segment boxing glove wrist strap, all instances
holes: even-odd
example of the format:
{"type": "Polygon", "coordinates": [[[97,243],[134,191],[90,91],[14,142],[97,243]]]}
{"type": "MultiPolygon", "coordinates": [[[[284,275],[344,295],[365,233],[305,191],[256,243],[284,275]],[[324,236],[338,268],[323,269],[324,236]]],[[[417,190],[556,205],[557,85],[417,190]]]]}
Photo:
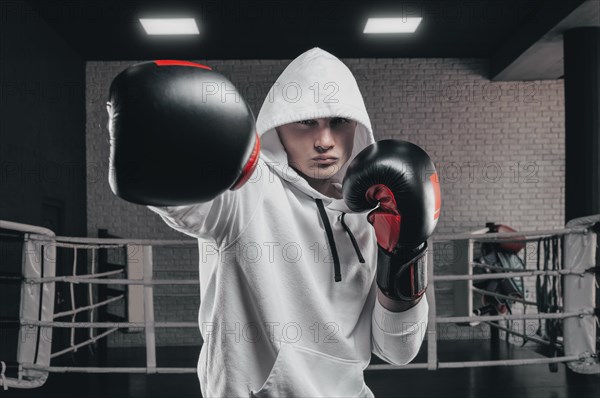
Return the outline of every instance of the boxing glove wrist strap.
{"type": "Polygon", "coordinates": [[[391,253],[387,251],[378,245],[377,274],[377,283],[381,291],[390,299],[402,301],[410,303],[416,303],[425,292],[427,285],[427,242],[412,250],[398,249],[391,253]]]}

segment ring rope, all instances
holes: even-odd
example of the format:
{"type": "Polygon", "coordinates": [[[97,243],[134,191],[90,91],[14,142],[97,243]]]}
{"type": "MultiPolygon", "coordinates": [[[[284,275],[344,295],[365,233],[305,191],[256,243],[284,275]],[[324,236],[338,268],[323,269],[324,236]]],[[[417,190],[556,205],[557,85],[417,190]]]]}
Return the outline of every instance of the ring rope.
{"type": "MultiPolygon", "coordinates": [[[[95,342],[99,339],[108,335],[118,330],[118,328],[112,328],[92,338],[82,342],[74,346],[68,347],[67,348],[57,352],[51,353],[50,358],[54,358],[69,352],[74,351],[76,352],[78,348],[91,344],[95,342]]],[[[90,330],[94,330],[91,327],[90,330]]]]}
{"type": "MultiPolygon", "coordinates": [[[[83,278],[79,276],[66,276],[50,277],[28,278],[24,279],[26,283],[35,284],[55,282],[59,281],[63,282],[78,283],[106,284],[127,285],[163,285],[167,284],[180,285],[199,285],[199,281],[182,279],[157,279],[148,281],[140,280],[116,279],[106,279],[92,278],[90,273],[83,278]]],[[[505,272],[500,275],[496,274],[462,275],[435,275],[433,280],[440,282],[443,281],[471,280],[502,279],[517,277],[524,277],[544,275],[550,275],[554,276],[565,275],[572,275],[585,276],[587,271],[581,272],[564,269],[558,270],[536,270],[513,272],[505,272]]]]}
{"type": "Polygon", "coordinates": [[[6,378],[5,373],[6,369],[6,365],[4,361],[0,361],[1,368],[0,375],[0,379],[2,380],[3,390],[5,390],[5,392],[8,388],[8,386],[6,382],[6,378]]]}
{"type": "Polygon", "coordinates": [[[24,279],[26,283],[35,284],[47,283],[61,281],[61,282],[78,283],[101,284],[130,285],[199,285],[199,281],[195,280],[179,279],[158,279],[147,281],[140,279],[111,279],[87,278],[79,278],[79,276],[61,276],[59,277],[51,277],[29,278],[24,279]]]}
{"type": "MultiPolygon", "coordinates": [[[[46,235],[34,234],[27,234],[30,239],[37,240],[47,241],[49,240],[56,241],[57,244],[67,244],[71,243],[76,244],[78,243],[88,247],[91,246],[101,246],[95,242],[101,241],[106,248],[113,248],[116,246],[123,247],[127,245],[170,246],[197,246],[198,242],[194,240],[143,239],[104,238],[93,238],[58,236],[53,237],[50,239],[46,235]]],[[[71,246],[62,246],[65,247],[73,247],[71,246]]]]}
{"type": "MultiPolygon", "coordinates": [[[[20,325],[25,326],[34,326],[68,328],[110,328],[114,327],[121,328],[142,328],[146,326],[146,322],[70,322],[48,321],[30,320],[20,319],[20,325]]],[[[198,328],[198,322],[156,322],[154,327],[167,328],[191,328],[189,327],[198,328]]]]}
{"type": "MultiPolygon", "coordinates": [[[[75,284],[71,283],[69,285],[70,294],[71,310],[73,311],[72,318],[72,322],[75,322],[76,318],[76,313],[74,312],[76,308],[75,300],[74,285],[75,284]]],[[[75,346],[75,329],[71,327],[70,334],[70,346],[75,353],[77,349],[75,346]]],[[[72,273],[74,277],[76,275],[77,261],[77,256],[78,250],[74,248],[73,253],[73,262],[72,273]]]]}
{"type": "Polygon", "coordinates": [[[582,318],[586,316],[596,316],[592,310],[587,312],[583,311],[581,312],[559,313],[520,314],[504,315],[467,316],[451,317],[440,317],[436,318],[436,323],[460,323],[478,321],[495,321],[504,320],[527,319],[561,319],[575,317],[582,318]]]}
{"type": "Polygon", "coordinates": [[[49,366],[26,363],[24,363],[22,367],[29,369],[39,370],[53,372],[64,373],[68,372],[87,373],[163,373],[167,374],[178,373],[196,373],[198,368],[174,367],[159,367],[153,368],[154,372],[150,372],[148,367],[67,367],[49,366]]]}
{"type": "MultiPolygon", "coordinates": [[[[144,285],[146,294],[151,293],[153,285],[199,285],[198,281],[182,279],[164,279],[152,280],[150,275],[145,274],[144,279],[136,280],[99,278],[123,273],[124,269],[95,274],[96,250],[103,248],[113,249],[125,247],[129,245],[197,246],[197,240],[187,240],[101,239],[102,244],[98,244],[99,238],[77,238],[45,235],[38,233],[25,234],[26,239],[43,241],[45,245],[50,245],[74,249],[73,275],[69,276],[24,279],[26,283],[35,284],[59,282],[66,282],[70,284],[71,300],[71,310],[54,315],[54,319],[72,314],[72,322],[20,320],[21,325],[64,327],[71,328],[71,346],[59,352],[51,353],[52,358],[91,344],[122,327],[133,328],[145,328],[147,338],[150,325],[152,336],[155,328],[198,328],[198,322],[153,322],[152,313],[146,314],[144,322],[94,322],[94,309],[111,302],[123,299],[124,295],[80,308],[75,309],[74,283],[86,283],[90,300],[92,303],[94,284],[144,285]],[[87,275],[76,275],[77,249],[92,249],[91,271],[87,275]],[[89,328],[90,339],[75,345],[73,339],[75,328],[89,328]],[[89,310],[91,322],[74,322],[76,313],[89,310]],[[95,328],[112,328],[94,337],[95,328]]],[[[504,268],[472,262],[472,267],[482,267],[503,272],[495,274],[473,275],[433,275],[433,264],[431,268],[431,285],[439,281],[501,279],[535,276],[538,280],[544,279],[543,290],[552,287],[559,298],[562,293],[556,278],[562,275],[577,275],[583,277],[590,271],[576,272],[561,269],[556,256],[552,258],[552,266],[548,267],[547,263],[550,250],[548,241],[552,240],[552,254],[558,254],[557,238],[567,234],[586,234],[590,232],[587,226],[548,231],[452,235],[432,237],[431,240],[437,242],[462,238],[483,242],[516,242],[537,241],[539,249],[540,236],[545,238],[544,257],[544,269],[519,272],[509,272],[504,268]],[[527,239],[523,234],[530,234],[527,239]]],[[[547,345],[553,342],[515,332],[496,324],[490,324],[491,321],[522,319],[557,320],[566,318],[594,316],[599,321],[593,312],[575,312],[563,313],[542,311],[536,314],[519,314],[455,317],[438,317],[430,312],[430,323],[433,327],[429,340],[434,336],[433,343],[429,342],[429,351],[435,347],[436,325],[440,323],[457,323],[473,321],[482,322],[530,340],[547,345]]],[[[580,361],[590,357],[590,353],[560,357],[524,359],[462,362],[438,362],[436,352],[429,352],[427,363],[409,364],[403,366],[389,365],[369,365],[368,370],[384,369],[413,368],[426,369],[535,364],[580,361]]],[[[63,371],[101,373],[197,373],[197,368],[174,368],[156,367],[155,355],[152,360],[147,357],[146,367],[109,368],[77,367],[56,367],[23,363],[19,364],[19,378],[23,368],[58,372],[63,371]]],[[[483,294],[503,298],[528,305],[536,305],[537,303],[472,287],[472,291],[483,294]]],[[[5,365],[2,361],[1,381],[6,390],[5,365]]],[[[553,309],[560,309],[556,300],[550,297],[553,309]]],[[[430,290],[431,296],[435,300],[434,288],[430,290]]]]}
{"type": "MultiPolygon", "coordinates": [[[[92,256],[90,266],[90,274],[95,274],[96,259],[96,255],[97,249],[92,249],[92,256]]],[[[90,312],[89,316],[91,321],[95,321],[95,308],[101,305],[97,303],[89,306],[90,312]]],[[[88,302],[92,303],[94,302],[93,291],[93,285],[88,283],[88,302]]],[[[123,297],[124,299],[124,295],[120,295],[107,300],[104,300],[103,304],[107,304],[112,301],[116,301],[118,298],[123,297]]],[[[90,327],[89,332],[89,339],[95,339],[94,333],[94,329],[90,327]]]]}
{"type": "MultiPolygon", "coordinates": [[[[596,316],[593,311],[589,312],[581,311],[583,312],[557,313],[522,314],[502,315],[470,316],[446,317],[438,317],[435,319],[436,323],[461,323],[475,321],[490,321],[520,319],[560,319],[574,317],[596,316]]],[[[49,321],[29,320],[21,319],[20,324],[24,326],[32,326],[74,328],[89,328],[87,327],[98,328],[115,327],[122,328],[139,328],[147,326],[145,322],[67,322],[49,321]]],[[[155,322],[155,327],[165,328],[188,327],[198,327],[198,322],[155,322]]]]}
{"type": "MultiPolygon", "coordinates": [[[[547,340],[517,332],[508,328],[502,326],[496,323],[487,321],[483,321],[490,326],[507,332],[508,333],[521,337],[526,341],[529,340],[545,345],[549,346],[553,346],[553,343],[547,340]]],[[[556,344],[562,344],[560,343],[556,342],[558,343],[556,344]]]]}
{"type": "Polygon", "coordinates": [[[475,292],[488,296],[492,296],[509,300],[522,303],[528,305],[537,306],[537,302],[530,301],[516,297],[513,297],[490,291],[481,289],[475,287],[471,287],[471,289],[475,292]]]}
{"type": "Polygon", "coordinates": [[[482,268],[493,270],[501,272],[510,272],[511,268],[505,268],[500,266],[496,266],[483,263],[479,263],[479,262],[474,261],[470,263],[473,267],[482,268]]]}
{"type": "MultiPolygon", "coordinates": [[[[153,369],[153,372],[149,372],[149,368],[145,367],[67,367],[48,366],[24,363],[23,368],[63,373],[69,372],[86,373],[196,373],[198,368],[192,367],[157,367],[153,369]]],[[[583,361],[591,355],[587,354],[564,356],[549,358],[535,358],[504,360],[476,361],[452,362],[438,362],[438,368],[448,369],[453,368],[478,367],[503,366],[527,365],[579,361],[583,361]]],[[[382,364],[370,365],[365,370],[385,370],[408,369],[427,369],[427,363],[414,363],[403,365],[386,365],[382,364]]]]}
{"type": "MultiPolygon", "coordinates": [[[[515,238],[515,241],[521,242],[530,240],[535,241],[539,238],[570,234],[586,234],[590,232],[586,226],[577,226],[575,227],[558,229],[554,230],[530,231],[524,231],[505,233],[467,234],[447,234],[435,236],[431,238],[434,242],[451,241],[459,239],[472,239],[478,241],[498,241],[509,242],[508,238],[515,238]],[[530,238],[524,238],[525,234],[530,238]]],[[[106,245],[128,245],[177,246],[197,246],[197,241],[193,240],[176,240],[154,239],[134,239],[112,238],[101,238],[102,242],[106,245]]],[[[60,236],[56,236],[49,240],[64,243],[79,243],[95,245],[100,238],[91,238],[60,236]]],[[[46,235],[31,233],[27,234],[30,239],[48,241],[49,237],[46,235]]]]}
{"type": "MultiPolygon", "coordinates": [[[[59,313],[54,313],[54,319],[55,319],[70,315],[74,313],[78,313],[87,310],[93,311],[94,309],[110,303],[124,298],[125,296],[123,293],[122,295],[116,296],[106,300],[83,307],[80,307],[74,310],[66,311],[59,313]]],[[[93,285],[88,285],[91,286],[93,285]]]]}
{"type": "MultiPolygon", "coordinates": [[[[579,361],[583,362],[590,354],[583,354],[581,355],[576,355],[548,358],[534,358],[522,359],[504,360],[476,361],[454,362],[439,362],[438,367],[442,369],[456,368],[475,367],[502,366],[528,365],[535,364],[542,364],[564,362],[579,361]]],[[[400,366],[396,365],[388,365],[384,364],[370,365],[365,369],[370,370],[384,370],[407,369],[426,369],[428,365],[421,363],[417,363],[413,364],[408,364],[400,366]]]]}
{"type": "Polygon", "coordinates": [[[584,226],[578,226],[570,228],[565,228],[553,230],[531,231],[508,232],[498,233],[474,234],[469,233],[461,234],[444,234],[431,237],[434,242],[439,242],[471,239],[472,240],[482,242],[513,242],[536,241],[540,238],[550,237],[571,234],[585,234],[589,233],[589,228],[584,226]],[[516,238],[513,240],[509,240],[509,238],[516,238]],[[526,234],[529,238],[524,238],[526,234]]]}
{"type": "Polygon", "coordinates": [[[542,275],[553,275],[551,276],[570,275],[585,276],[587,272],[574,271],[567,269],[563,269],[559,270],[537,270],[513,272],[509,272],[498,274],[460,275],[435,275],[435,281],[446,281],[469,280],[506,279],[504,278],[526,277],[542,275]]]}

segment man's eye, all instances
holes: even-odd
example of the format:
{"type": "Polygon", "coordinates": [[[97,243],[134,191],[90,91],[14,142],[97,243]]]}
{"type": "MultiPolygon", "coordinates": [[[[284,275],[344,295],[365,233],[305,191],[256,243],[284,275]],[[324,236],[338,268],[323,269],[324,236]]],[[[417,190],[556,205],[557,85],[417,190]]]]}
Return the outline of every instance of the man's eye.
{"type": "Polygon", "coordinates": [[[312,125],[316,122],[313,120],[301,120],[303,121],[298,121],[297,123],[305,125],[312,125]]]}
{"type": "Polygon", "coordinates": [[[346,123],[350,123],[350,120],[346,118],[336,117],[332,119],[332,123],[337,124],[346,123]]]}

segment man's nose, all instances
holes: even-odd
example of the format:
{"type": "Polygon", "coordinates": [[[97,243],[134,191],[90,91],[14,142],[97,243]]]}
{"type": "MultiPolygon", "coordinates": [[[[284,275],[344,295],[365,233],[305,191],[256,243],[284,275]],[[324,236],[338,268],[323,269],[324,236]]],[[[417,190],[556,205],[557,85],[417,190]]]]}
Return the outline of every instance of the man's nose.
{"type": "Polygon", "coordinates": [[[326,126],[321,128],[316,132],[315,141],[315,146],[319,152],[323,152],[330,149],[334,146],[334,142],[330,127],[326,126]]]}

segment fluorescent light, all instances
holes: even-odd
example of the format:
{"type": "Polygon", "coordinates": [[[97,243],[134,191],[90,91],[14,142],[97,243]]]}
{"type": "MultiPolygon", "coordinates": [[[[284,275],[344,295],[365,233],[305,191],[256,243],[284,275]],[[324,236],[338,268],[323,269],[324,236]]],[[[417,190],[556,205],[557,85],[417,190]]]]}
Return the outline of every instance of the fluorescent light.
{"type": "Polygon", "coordinates": [[[140,21],[145,30],[148,35],[186,35],[193,34],[195,35],[199,34],[198,28],[194,19],[192,18],[156,18],[152,19],[144,18],[140,18],[140,21]]]}
{"type": "Polygon", "coordinates": [[[362,33],[370,34],[391,33],[413,33],[419,25],[422,19],[421,17],[407,17],[403,18],[369,18],[362,33]]]}

